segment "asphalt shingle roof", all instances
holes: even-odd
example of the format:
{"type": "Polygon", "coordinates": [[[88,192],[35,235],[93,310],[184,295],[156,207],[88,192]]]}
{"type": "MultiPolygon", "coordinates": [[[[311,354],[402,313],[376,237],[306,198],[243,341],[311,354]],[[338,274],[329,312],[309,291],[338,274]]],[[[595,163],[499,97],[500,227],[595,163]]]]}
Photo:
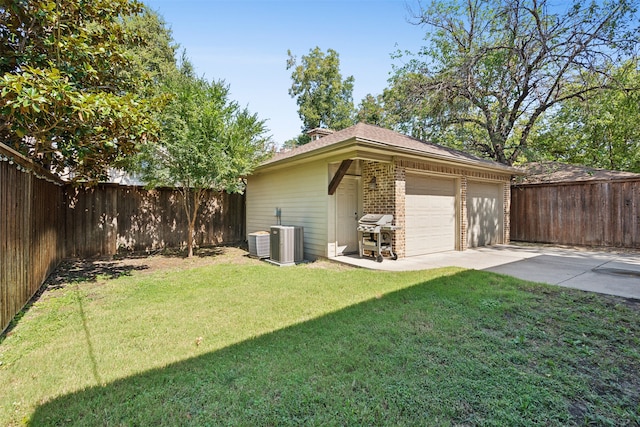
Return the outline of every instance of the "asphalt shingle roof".
{"type": "Polygon", "coordinates": [[[492,168],[504,169],[508,171],[513,171],[513,169],[499,163],[487,160],[456,150],[420,140],[388,129],[364,123],[359,123],[288,151],[279,152],[262,164],[265,165],[289,159],[346,141],[354,139],[361,142],[388,148],[394,150],[409,151],[429,157],[441,158],[464,163],[471,163],[492,168]]]}
{"type": "Polygon", "coordinates": [[[548,162],[534,162],[523,165],[518,168],[527,174],[516,181],[521,184],[558,183],[611,180],[630,179],[640,179],[640,174],[629,172],[602,169],[581,165],[573,165],[550,161],[548,162]]]}

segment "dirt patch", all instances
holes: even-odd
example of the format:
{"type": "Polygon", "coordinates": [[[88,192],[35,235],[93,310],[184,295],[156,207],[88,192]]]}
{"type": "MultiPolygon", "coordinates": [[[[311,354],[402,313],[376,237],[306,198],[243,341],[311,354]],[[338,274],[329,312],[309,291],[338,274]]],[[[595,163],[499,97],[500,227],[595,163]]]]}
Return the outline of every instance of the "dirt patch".
{"type": "Polygon", "coordinates": [[[329,269],[337,271],[341,271],[350,270],[354,269],[355,267],[335,261],[333,261],[326,259],[320,259],[303,265],[307,266],[308,268],[325,269],[329,269]]]}
{"type": "Polygon", "coordinates": [[[84,282],[95,282],[99,280],[114,279],[123,276],[131,275],[132,271],[149,269],[147,265],[131,265],[118,261],[113,261],[104,259],[98,260],[70,259],[61,262],[57,269],[48,277],[45,283],[46,288],[51,289],[59,289],[73,283],[84,282]]]}
{"type": "Polygon", "coordinates": [[[614,305],[617,304],[623,305],[635,311],[640,312],[640,299],[611,296],[603,296],[614,305]]]}
{"type": "Polygon", "coordinates": [[[150,254],[144,253],[120,255],[89,259],[70,259],[63,261],[53,273],[46,280],[45,287],[51,289],[61,288],[71,283],[86,282],[94,283],[123,276],[129,276],[135,271],[143,274],[166,270],[184,270],[202,266],[222,263],[231,264],[254,264],[261,261],[250,258],[244,247],[224,246],[207,248],[199,248],[192,258],[187,258],[182,251],[171,250],[150,254]]]}

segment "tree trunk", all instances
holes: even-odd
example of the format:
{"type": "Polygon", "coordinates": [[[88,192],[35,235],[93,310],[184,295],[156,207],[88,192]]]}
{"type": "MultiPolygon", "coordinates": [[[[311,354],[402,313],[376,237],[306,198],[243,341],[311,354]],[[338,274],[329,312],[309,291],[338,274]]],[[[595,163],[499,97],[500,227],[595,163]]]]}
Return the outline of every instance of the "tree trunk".
{"type": "Polygon", "coordinates": [[[493,153],[493,158],[496,162],[510,166],[511,162],[507,159],[506,154],[504,148],[506,144],[506,140],[503,136],[493,133],[492,135],[490,132],[491,146],[493,153]]]}
{"type": "Polygon", "coordinates": [[[188,249],[187,257],[189,258],[193,257],[193,240],[194,230],[195,226],[194,221],[189,221],[188,229],[187,242],[187,251],[188,249]]]}
{"type": "Polygon", "coordinates": [[[193,192],[193,204],[185,203],[185,209],[187,209],[188,226],[187,245],[187,257],[189,258],[193,257],[193,244],[195,228],[195,225],[203,191],[202,189],[193,189],[195,190],[188,190],[185,194],[185,199],[191,191],[193,192]],[[190,212],[188,206],[190,206],[192,210],[190,212]]]}

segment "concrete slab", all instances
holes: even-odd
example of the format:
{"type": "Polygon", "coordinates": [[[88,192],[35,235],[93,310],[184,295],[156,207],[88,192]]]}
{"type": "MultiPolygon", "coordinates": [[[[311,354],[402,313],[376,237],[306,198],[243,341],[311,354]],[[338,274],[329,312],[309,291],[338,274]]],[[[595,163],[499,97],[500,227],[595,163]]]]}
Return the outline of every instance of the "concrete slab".
{"type": "Polygon", "coordinates": [[[360,258],[356,255],[333,258],[338,262],[375,270],[400,271],[419,270],[450,266],[489,271],[513,276],[525,280],[551,284],[630,298],[640,299],[640,251],[622,253],[599,251],[591,251],[544,246],[495,245],[495,246],[473,249],[462,252],[454,251],[407,258],[394,261],[385,259],[381,264],[370,258],[360,258]]]}
{"type": "Polygon", "coordinates": [[[557,255],[540,255],[513,263],[502,264],[497,266],[485,269],[488,271],[510,275],[521,279],[551,284],[559,284],[582,274],[586,271],[596,268],[602,265],[607,260],[584,257],[566,256],[557,255]]]}
{"type": "MultiPolygon", "coordinates": [[[[487,271],[513,276],[525,280],[553,284],[557,284],[570,279],[584,272],[585,268],[579,265],[564,265],[559,261],[557,257],[540,256],[516,262],[505,264],[485,269],[487,271]]],[[[586,266],[587,270],[592,267],[586,266]]]]}
{"type": "Polygon", "coordinates": [[[585,273],[558,284],[561,286],[599,293],[636,299],[640,299],[640,276],[624,276],[599,272],[595,270],[583,272],[585,273]]]}

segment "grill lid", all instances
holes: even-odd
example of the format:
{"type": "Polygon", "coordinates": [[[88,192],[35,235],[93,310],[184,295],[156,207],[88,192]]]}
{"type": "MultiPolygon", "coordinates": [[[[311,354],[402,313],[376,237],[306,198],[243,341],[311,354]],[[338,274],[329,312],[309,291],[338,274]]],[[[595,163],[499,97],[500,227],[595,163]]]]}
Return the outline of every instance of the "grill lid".
{"type": "Polygon", "coordinates": [[[359,224],[376,225],[386,225],[390,224],[393,220],[393,215],[389,214],[367,214],[360,218],[359,224]]]}

